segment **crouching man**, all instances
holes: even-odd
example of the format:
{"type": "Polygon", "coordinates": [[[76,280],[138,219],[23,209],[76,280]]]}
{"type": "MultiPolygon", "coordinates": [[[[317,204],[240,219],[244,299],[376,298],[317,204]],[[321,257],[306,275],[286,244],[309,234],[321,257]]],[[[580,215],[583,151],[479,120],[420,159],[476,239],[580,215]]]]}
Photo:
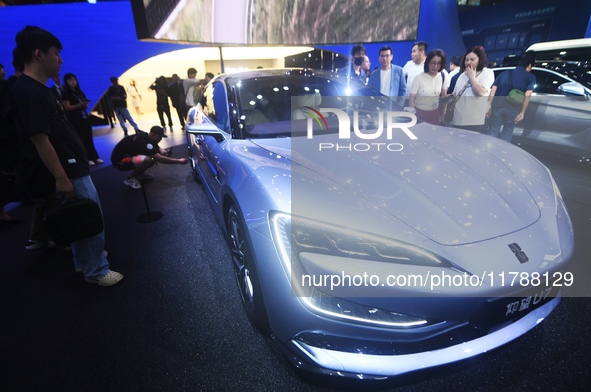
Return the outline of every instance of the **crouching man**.
{"type": "Polygon", "coordinates": [[[188,163],[188,158],[172,158],[172,149],[166,150],[159,147],[158,143],[166,136],[162,127],[158,126],[153,126],[149,133],[139,132],[138,134],[125,137],[115,146],[111,156],[111,162],[116,169],[123,171],[127,171],[131,170],[131,173],[123,183],[135,189],[141,188],[140,180],[146,177],[146,170],[153,166],[157,162],[165,164],[184,164],[188,163]]]}

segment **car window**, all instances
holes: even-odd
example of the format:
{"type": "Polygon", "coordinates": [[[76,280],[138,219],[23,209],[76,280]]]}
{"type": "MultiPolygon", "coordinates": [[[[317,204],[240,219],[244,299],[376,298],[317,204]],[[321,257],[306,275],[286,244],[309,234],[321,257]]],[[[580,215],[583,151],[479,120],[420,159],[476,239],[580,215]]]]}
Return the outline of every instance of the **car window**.
{"type": "Polygon", "coordinates": [[[538,93],[549,94],[561,94],[558,90],[558,88],[561,84],[569,82],[569,80],[553,73],[541,70],[532,70],[532,72],[536,77],[536,86],[534,92],[538,93]]]}
{"type": "Polygon", "coordinates": [[[206,115],[211,122],[226,132],[230,132],[230,127],[227,97],[225,87],[221,81],[217,80],[207,86],[204,93],[204,96],[201,102],[204,114],[206,115]]]}
{"type": "Polygon", "coordinates": [[[292,76],[288,77],[284,76],[267,76],[241,80],[234,83],[241,111],[241,118],[249,137],[257,138],[266,137],[293,136],[301,134],[295,130],[297,124],[291,121],[301,121],[304,129],[307,118],[301,112],[300,108],[319,108],[331,101],[330,105],[334,105],[334,100],[329,100],[325,97],[340,97],[348,95],[363,96],[380,96],[379,92],[361,84],[352,88],[337,80],[318,76],[292,76]],[[295,100],[292,107],[292,96],[295,100]]]}

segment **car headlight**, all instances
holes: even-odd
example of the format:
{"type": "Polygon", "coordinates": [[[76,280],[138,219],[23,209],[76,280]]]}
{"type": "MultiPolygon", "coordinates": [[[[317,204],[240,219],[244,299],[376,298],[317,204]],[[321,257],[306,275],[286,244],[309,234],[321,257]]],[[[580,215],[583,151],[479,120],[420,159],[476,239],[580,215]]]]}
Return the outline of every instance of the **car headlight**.
{"type": "Polygon", "coordinates": [[[548,173],[553,189],[555,201],[555,215],[558,215],[558,211],[560,200],[562,200],[562,196],[558,187],[549,169],[545,166],[544,167],[548,173]]]}
{"type": "MultiPolygon", "coordinates": [[[[270,215],[272,233],[282,262],[291,279],[306,273],[304,266],[300,259],[300,255],[312,253],[354,259],[431,267],[452,267],[451,263],[425,250],[413,245],[385,237],[348,228],[325,223],[284,213],[276,212],[270,215]]],[[[303,288],[292,281],[292,288],[294,292],[307,307],[317,313],[342,319],[374,325],[396,327],[409,327],[430,324],[428,320],[422,318],[370,307],[332,296],[316,287],[303,288]]]]}
{"type": "Polygon", "coordinates": [[[298,217],[283,213],[273,213],[271,217],[273,235],[280,250],[281,256],[287,261],[303,252],[313,253],[375,261],[435,267],[452,267],[449,262],[419,247],[404,242],[373,234],[360,231],[345,227],[333,225],[309,219],[298,217]]]}

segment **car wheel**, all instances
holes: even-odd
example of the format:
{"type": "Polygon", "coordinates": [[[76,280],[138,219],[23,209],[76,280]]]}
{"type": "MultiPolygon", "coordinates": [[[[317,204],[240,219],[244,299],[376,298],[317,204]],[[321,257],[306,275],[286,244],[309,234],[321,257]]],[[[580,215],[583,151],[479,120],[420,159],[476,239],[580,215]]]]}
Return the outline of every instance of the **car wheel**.
{"type": "Polygon", "coordinates": [[[252,324],[259,330],[264,333],[269,333],[270,331],[266,314],[262,292],[257,271],[252,256],[251,246],[247,237],[245,224],[235,205],[231,205],[228,210],[227,217],[227,231],[229,236],[230,248],[242,300],[245,309],[248,317],[252,324]]]}

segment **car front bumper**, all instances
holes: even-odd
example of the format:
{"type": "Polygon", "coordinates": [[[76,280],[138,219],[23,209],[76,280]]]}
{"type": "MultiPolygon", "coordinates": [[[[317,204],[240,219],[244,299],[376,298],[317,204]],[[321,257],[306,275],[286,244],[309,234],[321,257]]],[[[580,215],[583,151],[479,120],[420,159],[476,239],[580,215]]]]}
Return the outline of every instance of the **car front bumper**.
{"type": "Polygon", "coordinates": [[[368,354],[360,350],[356,352],[340,351],[325,347],[318,347],[294,338],[287,345],[293,355],[288,355],[295,366],[303,370],[334,376],[353,377],[359,379],[381,379],[409,372],[451,363],[476,356],[501,346],[517,338],[532,329],[545,319],[554,309],[561,300],[557,297],[512,323],[486,335],[443,348],[427,351],[397,355],[384,355],[368,354]]]}

